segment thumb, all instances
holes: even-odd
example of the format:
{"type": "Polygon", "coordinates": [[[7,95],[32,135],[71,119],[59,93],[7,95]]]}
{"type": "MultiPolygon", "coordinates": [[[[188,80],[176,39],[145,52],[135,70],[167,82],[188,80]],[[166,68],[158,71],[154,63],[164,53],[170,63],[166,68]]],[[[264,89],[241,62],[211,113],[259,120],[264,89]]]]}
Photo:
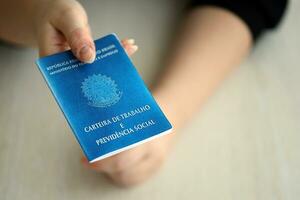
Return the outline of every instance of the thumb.
{"type": "Polygon", "coordinates": [[[69,9],[67,9],[62,13],[53,17],[51,20],[51,24],[64,35],[73,53],[77,58],[83,62],[92,63],[95,58],[95,46],[93,40],[91,36],[90,29],[87,16],[84,10],[79,3],[69,9]]]}

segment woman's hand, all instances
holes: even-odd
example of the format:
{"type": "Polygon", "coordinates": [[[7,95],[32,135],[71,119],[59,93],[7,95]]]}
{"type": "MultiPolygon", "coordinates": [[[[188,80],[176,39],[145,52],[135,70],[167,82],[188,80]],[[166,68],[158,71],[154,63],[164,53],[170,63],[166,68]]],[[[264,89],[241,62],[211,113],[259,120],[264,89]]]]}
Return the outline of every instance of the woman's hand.
{"type": "MultiPolygon", "coordinates": [[[[36,29],[40,56],[43,56],[71,49],[75,56],[81,61],[89,63],[93,62],[95,58],[95,46],[91,34],[87,16],[85,11],[81,5],[75,0],[51,0],[40,9],[39,17],[37,18],[36,29]]],[[[120,185],[126,186],[136,184],[146,179],[154,172],[155,172],[164,161],[170,146],[172,135],[168,135],[147,143],[92,164],[89,164],[85,157],[82,159],[82,163],[89,168],[106,174],[111,180],[120,185]]],[[[121,41],[122,44],[129,56],[136,52],[137,48],[133,39],[126,39],[121,41]]]]}
{"type": "Polygon", "coordinates": [[[106,174],[108,178],[118,185],[123,186],[131,186],[139,183],[146,180],[148,178],[160,167],[167,156],[171,146],[174,135],[174,133],[172,133],[159,138],[141,145],[134,148],[120,153],[108,158],[106,158],[97,162],[90,164],[84,156],[82,159],[82,163],[88,168],[106,174]]]}
{"type": "MultiPolygon", "coordinates": [[[[75,0],[50,0],[38,5],[40,6],[37,15],[35,24],[37,37],[40,56],[44,56],[71,49],[74,55],[83,62],[90,63],[94,61],[95,57],[95,46],[92,38],[87,15],[83,7],[75,0]]],[[[134,44],[134,40],[131,39],[122,41],[123,46],[129,55],[132,55],[137,50],[137,46],[134,44]]]]}

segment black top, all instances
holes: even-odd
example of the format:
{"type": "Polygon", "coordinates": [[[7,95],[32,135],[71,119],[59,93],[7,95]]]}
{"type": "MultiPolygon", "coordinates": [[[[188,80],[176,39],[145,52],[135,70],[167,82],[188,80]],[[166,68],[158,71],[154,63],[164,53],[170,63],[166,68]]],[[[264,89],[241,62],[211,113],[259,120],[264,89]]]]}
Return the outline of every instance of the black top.
{"type": "Polygon", "coordinates": [[[195,7],[203,5],[211,5],[221,7],[229,10],[234,13],[242,19],[248,26],[251,32],[254,39],[256,39],[264,30],[276,27],[281,19],[286,8],[287,2],[289,0],[192,0],[190,4],[191,7],[195,7]]]}

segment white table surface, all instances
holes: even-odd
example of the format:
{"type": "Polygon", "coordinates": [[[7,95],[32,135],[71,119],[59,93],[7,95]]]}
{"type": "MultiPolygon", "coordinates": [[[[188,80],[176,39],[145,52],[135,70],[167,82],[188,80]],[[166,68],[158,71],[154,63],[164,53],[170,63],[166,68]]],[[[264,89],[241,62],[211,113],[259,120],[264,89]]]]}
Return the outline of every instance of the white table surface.
{"type": "MultiPolygon", "coordinates": [[[[235,72],[230,76],[197,116],[182,130],[180,139],[166,163],[160,172],[146,183],[132,189],[121,189],[107,182],[101,175],[85,169],[79,162],[81,151],[78,145],[34,63],[37,53],[32,49],[20,49],[0,44],[0,200],[88,199],[115,200],[194,199],[251,200],[255,199],[268,200],[280,199],[289,200],[296,200],[300,198],[300,95],[299,91],[300,81],[300,12],[300,2],[294,0],[280,28],[275,32],[266,34],[260,41],[247,61],[235,72]]],[[[116,32],[121,37],[134,37],[140,47],[139,52],[134,56],[133,60],[145,81],[149,84],[162,64],[170,38],[173,33],[182,6],[170,0],[140,1],[136,0],[126,1],[90,1],[83,2],[88,12],[95,39],[109,32],[116,32]]]]}

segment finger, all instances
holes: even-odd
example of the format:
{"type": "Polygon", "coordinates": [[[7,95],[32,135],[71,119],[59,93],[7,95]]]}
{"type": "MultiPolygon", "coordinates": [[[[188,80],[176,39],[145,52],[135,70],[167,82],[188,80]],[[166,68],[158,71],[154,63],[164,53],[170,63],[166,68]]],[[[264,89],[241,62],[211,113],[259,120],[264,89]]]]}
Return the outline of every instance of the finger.
{"type": "Polygon", "coordinates": [[[113,161],[113,157],[109,157],[107,158],[106,158],[102,160],[96,162],[90,163],[89,162],[86,158],[82,158],[82,160],[81,160],[84,165],[88,168],[99,172],[104,172],[109,171],[111,164],[112,166],[113,161]]]}
{"type": "Polygon", "coordinates": [[[120,43],[125,44],[129,44],[134,45],[135,44],[135,40],[133,39],[124,39],[120,41],[122,42],[120,43]]]}
{"type": "Polygon", "coordinates": [[[92,38],[90,32],[87,15],[82,7],[77,3],[75,7],[74,5],[71,9],[66,9],[62,12],[56,15],[51,18],[51,24],[57,29],[62,32],[71,48],[74,55],[80,60],[84,62],[90,63],[94,61],[95,57],[95,46],[92,38]]]}
{"type": "Polygon", "coordinates": [[[126,169],[130,168],[138,163],[143,159],[145,155],[144,151],[136,149],[131,149],[129,150],[128,150],[113,156],[94,163],[88,163],[88,165],[86,161],[83,161],[86,166],[92,169],[100,172],[109,173],[115,173],[121,171],[128,170],[126,169]]]}
{"type": "Polygon", "coordinates": [[[125,39],[121,40],[121,43],[126,52],[129,56],[133,55],[138,49],[138,47],[139,46],[135,45],[135,40],[133,39],[125,39]]]}
{"type": "Polygon", "coordinates": [[[125,171],[134,166],[142,160],[143,160],[146,155],[145,156],[145,152],[143,149],[135,148],[136,149],[131,149],[118,154],[113,157],[113,159],[111,167],[108,171],[105,172],[110,173],[114,173],[122,171],[125,171]]]}
{"type": "Polygon", "coordinates": [[[142,159],[143,155],[141,152],[134,153],[128,152],[123,152],[121,153],[116,155],[94,163],[89,163],[88,166],[91,169],[95,170],[99,172],[108,173],[116,173],[116,172],[124,170],[134,165],[142,159]]]}
{"type": "Polygon", "coordinates": [[[45,24],[40,30],[39,29],[38,36],[39,56],[45,56],[70,49],[70,48],[64,36],[60,33],[53,27],[49,24],[45,24]]]}
{"type": "Polygon", "coordinates": [[[131,56],[138,50],[138,46],[136,45],[127,44],[123,45],[123,47],[128,55],[131,56]]]}
{"type": "Polygon", "coordinates": [[[159,160],[157,157],[151,156],[147,156],[143,161],[139,163],[135,166],[127,170],[118,172],[117,173],[109,174],[109,179],[118,185],[123,186],[130,186],[135,185],[146,180],[148,178],[155,172],[158,170],[161,165],[162,161],[163,160],[159,160]]]}

